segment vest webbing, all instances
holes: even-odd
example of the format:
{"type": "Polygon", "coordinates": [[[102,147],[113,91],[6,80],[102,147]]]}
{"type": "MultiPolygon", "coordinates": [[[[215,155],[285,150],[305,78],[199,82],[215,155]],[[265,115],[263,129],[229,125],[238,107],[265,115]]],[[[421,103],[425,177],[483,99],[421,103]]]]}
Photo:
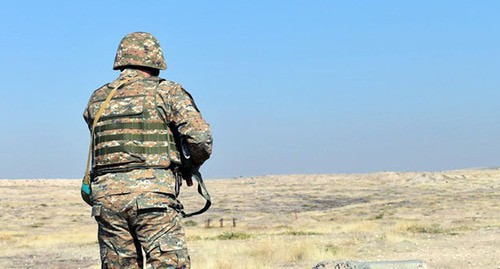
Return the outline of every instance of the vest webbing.
{"type": "Polygon", "coordinates": [[[169,134],[115,134],[111,135],[102,135],[97,138],[96,139],[97,143],[113,141],[118,139],[129,140],[151,141],[172,141],[171,135],[169,134]]]}
{"type": "Polygon", "coordinates": [[[102,155],[116,153],[120,152],[124,152],[136,154],[165,154],[169,151],[167,147],[157,146],[159,147],[143,147],[139,146],[123,145],[124,146],[107,147],[99,149],[95,149],[95,155],[102,155]]]}
{"type": "Polygon", "coordinates": [[[164,123],[160,123],[136,122],[126,122],[124,123],[116,123],[108,124],[100,126],[96,126],[95,131],[97,133],[110,130],[125,129],[131,129],[152,130],[156,130],[167,129],[168,125],[164,123]]]}
{"type": "MultiPolygon", "coordinates": [[[[131,168],[168,168],[174,163],[180,163],[174,138],[170,127],[164,120],[157,106],[157,88],[160,80],[156,81],[147,79],[139,82],[129,88],[125,87],[119,95],[111,98],[110,107],[110,114],[103,116],[95,130],[93,153],[94,153],[93,171],[99,175],[103,169],[123,170],[125,171],[131,168]]],[[[94,104],[94,110],[99,104],[98,100],[94,104]]]]}
{"type": "MultiPolygon", "coordinates": [[[[96,156],[121,152],[126,152],[136,154],[164,154],[168,153],[170,147],[175,148],[175,142],[172,134],[169,133],[165,134],[142,134],[144,133],[136,134],[127,133],[121,134],[99,135],[96,139],[96,144],[112,141],[121,140],[129,141],[133,140],[142,141],[168,141],[170,145],[167,147],[162,146],[154,147],[146,147],[127,145],[121,146],[107,147],[94,150],[96,156]]],[[[111,130],[128,129],[150,130],[152,131],[166,129],[169,127],[165,123],[161,123],[153,122],[155,123],[143,122],[126,122],[124,123],[116,123],[98,126],[95,129],[97,133],[111,130]]]]}

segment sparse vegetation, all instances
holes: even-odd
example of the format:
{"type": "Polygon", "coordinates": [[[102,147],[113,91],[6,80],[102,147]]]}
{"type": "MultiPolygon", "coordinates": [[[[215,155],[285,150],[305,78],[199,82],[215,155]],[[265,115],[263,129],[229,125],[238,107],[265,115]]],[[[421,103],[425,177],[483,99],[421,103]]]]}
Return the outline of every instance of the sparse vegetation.
{"type": "Polygon", "coordinates": [[[29,226],[31,227],[34,228],[39,228],[45,225],[42,223],[36,222],[38,223],[33,223],[29,226]]]}
{"type": "Polygon", "coordinates": [[[184,225],[187,227],[195,227],[199,224],[198,223],[192,220],[188,220],[184,222],[184,225]]]}
{"type": "Polygon", "coordinates": [[[284,235],[301,236],[317,235],[321,235],[321,233],[312,231],[287,231],[280,234],[284,235]]]}
{"type": "Polygon", "coordinates": [[[472,227],[464,226],[456,227],[444,228],[442,227],[438,224],[422,225],[418,224],[414,224],[407,227],[407,231],[414,233],[433,234],[439,234],[456,235],[460,233],[461,232],[470,231],[472,227]]]}
{"type": "MultiPolygon", "coordinates": [[[[430,172],[421,178],[421,173],[380,173],[357,175],[307,175],[269,176],[228,180],[206,180],[213,199],[213,207],[204,215],[183,220],[193,268],[221,269],[242,268],[310,268],[319,261],[337,259],[372,260],[411,258],[426,260],[430,268],[462,268],[464,263],[473,268],[496,268],[499,258],[497,249],[500,225],[498,211],[500,204],[498,197],[500,170],[473,170],[447,173],[446,182],[430,172]],[[212,219],[210,229],[205,228],[207,219],[212,219]],[[219,219],[224,219],[224,226],[220,227],[219,219]],[[236,219],[236,228],[231,224],[236,219]]],[[[0,216],[0,268],[99,268],[99,251],[96,239],[97,227],[90,215],[90,209],[79,199],[79,180],[0,180],[2,191],[2,212],[0,216]]],[[[193,188],[185,188],[179,198],[187,208],[201,207],[204,202],[193,188]]]]}
{"type": "Polygon", "coordinates": [[[440,225],[436,224],[428,225],[429,226],[415,224],[410,226],[407,229],[407,231],[415,233],[435,234],[440,234],[445,232],[445,231],[440,225]]]}
{"type": "Polygon", "coordinates": [[[252,235],[246,233],[238,232],[223,232],[223,233],[215,237],[215,239],[220,240],[243,240],[248,239],[252,237],[252,235]]]}
{"type": "Polygon", "coordinates": [[[339,248],[336,246],[328,244],[328,245],[325,246],[325,251],[328,253],[332,253],[330,254],[335,255],[339,252],[339,248]]]}

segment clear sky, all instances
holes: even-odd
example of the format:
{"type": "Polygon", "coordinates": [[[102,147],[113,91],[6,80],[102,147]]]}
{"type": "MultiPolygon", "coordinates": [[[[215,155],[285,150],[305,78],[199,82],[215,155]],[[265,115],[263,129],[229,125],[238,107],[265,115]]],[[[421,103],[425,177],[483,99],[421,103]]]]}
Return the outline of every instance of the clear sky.
{"type": "Polygon", "coordinates": [[[124,35],[136,31],[150,32],[158,38],[163,47],[168,68],[161,76],[180,83],[193,95],[205,118],[212,126],[214,138],[214,155],[201,170],[207,178],[226,178],[272,174],[311,173],[351,173],[381,171],[421,171],[500,166],[500,91],[500,1],[332,1],[164,1],[6,1],[0,10],[0,74],[1,78],[0,119],[0,178],[82,178],[90,136],[81,116],[92,91],[119,76],[112,66],[117,46],[124,35]]]}

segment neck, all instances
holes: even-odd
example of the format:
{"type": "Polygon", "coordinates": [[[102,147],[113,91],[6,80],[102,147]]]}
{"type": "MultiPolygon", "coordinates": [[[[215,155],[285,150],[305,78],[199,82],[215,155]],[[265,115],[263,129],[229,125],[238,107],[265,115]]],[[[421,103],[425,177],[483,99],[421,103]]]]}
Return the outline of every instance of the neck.
{"type": "Polygon", "coordinates": [[[159,70],[151,68],[149,68],[138,66],[132,66],[134,67],[129,67],[122,70],[123,71],[127,69],[134,70],[142,74],[144,77],[159,76],[159,70]]]}
{"type": "Polygon", "coordinates": [[[137,71],[138,71],[146,77],[151,77],[152,75],[151,71],[149,70],[137,69],[137,71]]]}

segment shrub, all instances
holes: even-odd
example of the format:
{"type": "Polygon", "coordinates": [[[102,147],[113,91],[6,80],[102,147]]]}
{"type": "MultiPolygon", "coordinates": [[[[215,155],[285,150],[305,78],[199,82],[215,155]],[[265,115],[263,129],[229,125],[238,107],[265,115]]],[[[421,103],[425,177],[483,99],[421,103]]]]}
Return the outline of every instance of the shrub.
{"type": "Polygon", "coordinates": [[[320,235],[321,233],[309,231],[287,231],[282,233],[281,234],[281,235],[285,235],[300,236],[316,235],[320,235]]]}
{"type": "Polygon", "coordinates": [[[221,234],[215,237],[217,238],[214,239],[221,240],[241,240],[248,239],[252,237],[251,235],[245,233],[233,232],[225,232],[221,234]]]}
{"type": "Polygon", "coordinates": [[[415,233],[437,234],[444,233],[445,231],[444,229],[437,224],[433,224],[429,226],[424,226],[418,225],[414,224],[416,225],[412,225],[407,228],[407,231],[415,233]]]}
{"type": "Polygon", "coordinates": [[[190,227],[194,227],[198,225],[198,223],[192,220],[187,220],[189,221],[185,221],[184,224],[185,226],[190,227]]]}

